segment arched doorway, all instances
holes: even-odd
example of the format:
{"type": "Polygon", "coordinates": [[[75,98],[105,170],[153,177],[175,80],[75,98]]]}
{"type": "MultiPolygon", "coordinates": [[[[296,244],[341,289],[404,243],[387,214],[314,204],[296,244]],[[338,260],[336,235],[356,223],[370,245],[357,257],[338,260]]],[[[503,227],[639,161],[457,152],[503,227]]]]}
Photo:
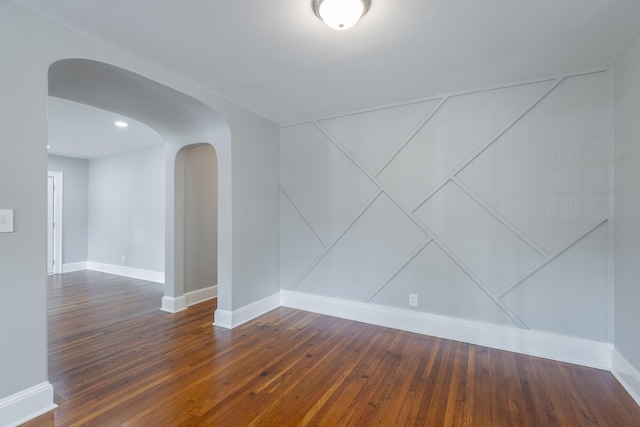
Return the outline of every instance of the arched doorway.
{"type": "Polygon", "coordinates": [[[218,160],[215,148],[211,144],[202,143],[185,146],[179,149],[175,159],[174,176],[174,236],[183,238],[176,242],[174,248],[180,248],[184,256],[174,264],[174,281],[183,283],[184,299],[179,296],[173,299],[167,296],[163,297],[163,310],[171,312],[180,311],[188,306],[218,295],[218,160]]]}
{"type": "Polygon", "coordinates": [[[185,147],[203,144],[213,147],[217,162],[217,207],[218,211],[216,229],[218,240],[216,257],[218,296],[218,307],[227,310],[231,308],[231,189],[230,135],[227,123],[216,112],[196,99],[127,70],[97,61],[82,59],[65,59],[52,64],[49,69],[49,95],[69,100],[125,115],[148,125],[157,131],[165,140],[166,187],[165,226],[165,295],[162,308],[166,311],[175,312],[186,307],[184,264],[185,257],[184,212],[184,155],[190,150],[181,150],[185,147]],[[182,175],[177,171],[182,168],[182,175]]]}

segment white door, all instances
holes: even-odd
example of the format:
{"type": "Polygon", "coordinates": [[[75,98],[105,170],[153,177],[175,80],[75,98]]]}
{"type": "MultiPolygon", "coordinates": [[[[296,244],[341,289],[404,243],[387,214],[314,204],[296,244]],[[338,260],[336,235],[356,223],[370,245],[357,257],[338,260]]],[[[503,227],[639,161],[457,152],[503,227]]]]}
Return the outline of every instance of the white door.
{"type": "Polygon", "coordinates": [[[55,221],[55,217],[54,213],[55,205],[54,197],[55,187],[55,180],[53,176],[48,176],[48,243],[47,248],[48,258],[48,267],[47,271],[49,275],[54,273],[55,260],[54,255],[55,235],[54,237],[55,221]]]}
{"type": "Polygon", "coordinates": [[[49,171],[47,187],[48,195],[48,202],[47,251],[47,270],[48,274],[58,274],[62,272],[62,215],[62,172],[49,171]]]}

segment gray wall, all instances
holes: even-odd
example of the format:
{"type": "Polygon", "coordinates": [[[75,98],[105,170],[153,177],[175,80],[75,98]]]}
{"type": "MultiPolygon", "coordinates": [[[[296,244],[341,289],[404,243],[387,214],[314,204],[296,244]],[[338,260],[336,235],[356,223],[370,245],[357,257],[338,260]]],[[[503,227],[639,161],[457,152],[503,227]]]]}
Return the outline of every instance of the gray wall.
{"type": "Polygon", "coordinates": [[[91,160],[89,164],[89,195],[88,260],[96,262],[164,273],[164,243],[165,170],[164,145],[152,148],[91,160]],[[121,261],[124,254],[125,262],[121,261]]]}
{"type": "MultiPolygon", "coordinates": [[[[242,286],[232,287],[232,306],[234,310],[242,307],[260,298],[266,298],[279,292],[280,271],[279,182],[279,149],[280,133],[278,129],[274,128],[265,120],[253,128],[237,127],[232,132],[232,140],[239,138],[248,142],[244,144],[232,144],[232,161],[242,164],[242,168],[234,168],[232,177],[233,205],[233,226],[234,242],[232,255],[233,259],[233,283],[242,283],[242,286]]],[[[224,208],[219,205],[219,212],[224,208]]]]}
{"type": "Polygon", "coordinates": [[[37,31],[30,34],[23,19],[16,19],[15,7],[3,1],[0,4],[0,48],[5,66],[0,67],[0,91],[2,98],[0,105],[0,135],[3,153],[0,157],[0,206],[15,210],[15,233],[0,233],[0,286],[2,293],[0,300],[0,340],[2,347],[0,354],[0,399],[42,383],[47,380],[46,336],[46,220],[47,198],[45,185],[47,168],[45,106],[47,94],[46,81],[46,67],[41,66],[42,40],[37,31]],[[30,50],[33,54],[25,54],[25,50],[30,50]]]}
{"type": "Polygon", "coordinates": [[[616,134],[615,151],[615,183],[614,204],[615,228],[615,346],[619,353],[631,363],[636,369],[640,371],[640,336],[637,329],[640,321],[640,135],[640,39],[636,39],[615,65],[616,134]]]}
{"type": "Polygon", "coordinates": [[[455,95],[287,126],[281,129],[281,288],[301,292],[554,333],[607,342],[611,340],[609,260],[610,206],[610,156],[613,134],[611,119],[610,80],[607,71],[455,95]],[[408,307],[409,293],[418,294],[418,308],[408,307]]]}
{"type": "MultiPolygon", "coordinates": [[[[0,300],[0,399],[36,386],[47,384],[46,269],[46,175],[47,171],[46,128],[47,75],[50,65],[65,58],[87,58],[115,65],[146,77],[198,100],[224,117],[231,139],[221,142],[224,149],[217,151],[220,162],[220,187],[224,189],[225,206],[220,206],[223,227],[219,227],[219,235],[226,248],[223,257],[226,279],[221,289],[220,308],[231,310],[277,292],[279,288],[278,154],[279,132],[277,125],[212,94],[140,58],[127,54],[0,0],[0,48],[5,66],[0,68],[0,135],[3,151],[0,161],[0,207],[15,209],[16,228],[14,233],[0,234],[0,285],[3,294],[0,300]]],[[[181,141],[201,142],[207,139],[185,134],[181,141]]],[[[171,115],[166,121],[176,120],[171,115]]]]}
{"type": "Polygon", "coordinates": [[[48,170],[63,172],[63,233],[62,240],[63,264],[86,262],[88,258],[88,180],[89,160],[81,159],[50,155],[48,155],[48,170]]]}
{"type": "Polygon", "coordinates": [[[185,292],[190,292],[217,285],[217,274],[218,234],[217,230],[218,220],[218,184],[217,157],[212,145],[203,145],[192,148],[186,153],[184,170],[185,174],[184,186],[185,208],[185,246],[184,250],[185,260],[185,292]]]}

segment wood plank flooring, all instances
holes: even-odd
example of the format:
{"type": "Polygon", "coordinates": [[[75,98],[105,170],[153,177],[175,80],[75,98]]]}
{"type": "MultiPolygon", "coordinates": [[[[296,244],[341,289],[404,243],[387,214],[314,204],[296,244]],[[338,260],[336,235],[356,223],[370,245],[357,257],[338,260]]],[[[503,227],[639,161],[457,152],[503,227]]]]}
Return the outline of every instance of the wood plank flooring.
{"type": "Polygon", "coordinates": [[[349,321],[286,308],[279,308],[231,331],[212,326],[215,299],[174,315],[159,311],[162,295],[161,285],[94,272],[84,271],[51,277],[49,287],[49,373],[59,408],[24,425],[36,426],[420,426],[640,426],[640,409],[609,372],[349,321]]]}

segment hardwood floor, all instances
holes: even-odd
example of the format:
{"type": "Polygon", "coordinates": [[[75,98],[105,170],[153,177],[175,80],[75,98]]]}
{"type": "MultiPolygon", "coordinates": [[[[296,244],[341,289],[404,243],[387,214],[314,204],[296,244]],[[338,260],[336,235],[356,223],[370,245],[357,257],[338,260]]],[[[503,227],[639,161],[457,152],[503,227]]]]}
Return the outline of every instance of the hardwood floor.
{"type": "Polygon", "coordinates": [[[640,426],[640,409],[609,372],[602,371],[284,308],[277,309],[231,331],[211,326],[215,301],[206,302],[174,315],[159,311],[162,294],[161,285],[94,272],[82,271],[53,277],[49,283],[49,375],[56,392],[57,409],[25,424],[29,426],[287,426],[299,425],[346,426],[640,426]]]}

